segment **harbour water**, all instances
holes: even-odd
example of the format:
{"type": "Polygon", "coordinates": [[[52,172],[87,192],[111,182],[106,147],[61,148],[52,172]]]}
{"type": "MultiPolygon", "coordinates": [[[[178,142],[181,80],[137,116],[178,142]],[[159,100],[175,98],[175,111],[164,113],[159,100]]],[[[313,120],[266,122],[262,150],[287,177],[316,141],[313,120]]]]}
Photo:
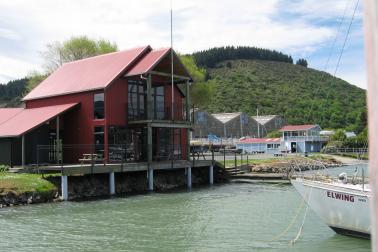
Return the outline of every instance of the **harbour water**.
{"type": "Polygon", "coordinates": [[[243,184],[231,183],[217,186],[196,188],[190,192],[186,191],[163,193],[155,193],[119,198],[79,202],[55,203],[0,209],[0,251],[171,251],[340,251],[371,251],[370,241],[337,235],[330,229],[309,209],[301,235],[295,244],[290,243],[296,236],[303,219],[305,208],[299,195],[291,185],[277,184],[243,184]]]}

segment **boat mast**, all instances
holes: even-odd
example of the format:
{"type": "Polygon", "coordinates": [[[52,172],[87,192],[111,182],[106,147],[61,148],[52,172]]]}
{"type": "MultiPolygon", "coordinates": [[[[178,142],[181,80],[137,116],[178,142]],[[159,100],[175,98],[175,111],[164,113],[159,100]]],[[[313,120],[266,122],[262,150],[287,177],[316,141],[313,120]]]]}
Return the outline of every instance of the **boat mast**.
{"type": "Polygon", "coordinates": [[[378,33],[378,2],[370,0],[364,0],[364,19],[366,60],[367,72],[367,92],[368,114],[369,154],[369,174],[372,194],[370,207],[372,220],[372,227],[371,238],[373,247],[373,251],[378,251],[378,131],[375,126],[378,125],[378,99],[375,98],[378,93],[378,39],[377,35],[378,33]]]}

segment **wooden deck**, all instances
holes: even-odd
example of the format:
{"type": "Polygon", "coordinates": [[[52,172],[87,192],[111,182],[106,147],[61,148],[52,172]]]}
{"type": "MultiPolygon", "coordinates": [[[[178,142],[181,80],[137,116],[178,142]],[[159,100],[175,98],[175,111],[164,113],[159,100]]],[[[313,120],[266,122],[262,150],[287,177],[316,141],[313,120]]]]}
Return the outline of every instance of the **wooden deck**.
{"type": "MultiPolygon", "coordinates": [[[[55,165],[41,166],[37,169],[42,172],[62,172],[62,175],[68,176],[75,175],[96,174],[101,173],[122,172],[148,171],[148,162],[139,162],[137,163],[122,163],[112,164],[114,163],[104,164],[100,163],[94,164],[73,164],[55,165]]],[[[162,170],[179,169],[186,168],[190,165],[192,168],[201,167],[208,167],[212,164],[212,160],[195,160],[194,165],[192,161],[182,160],[172,162],[171,161],[157,162],[153,162],[151,166],[153,170],[162,170]]]]}

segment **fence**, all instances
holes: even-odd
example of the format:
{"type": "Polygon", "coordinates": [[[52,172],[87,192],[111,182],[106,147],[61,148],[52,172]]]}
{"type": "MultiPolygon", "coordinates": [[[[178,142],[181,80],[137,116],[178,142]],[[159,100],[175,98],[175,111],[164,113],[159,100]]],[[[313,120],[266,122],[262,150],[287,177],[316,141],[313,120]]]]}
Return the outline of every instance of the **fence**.
{"type": "Polygon", "coordinates": [[[225,168],[237,168],[245,170],[249,170],[249,165],[252,161],[251,157],[252,155],[242,153],[235,149],[228,149],[224,148],[219,150],[219,151],[203,149],[199,149],[191,148],[191,158],[192,166],[195,167],[195,162],[198,160],[208,160],[213,162],[213,164],[216,162],[221,165],[225,168]]]}

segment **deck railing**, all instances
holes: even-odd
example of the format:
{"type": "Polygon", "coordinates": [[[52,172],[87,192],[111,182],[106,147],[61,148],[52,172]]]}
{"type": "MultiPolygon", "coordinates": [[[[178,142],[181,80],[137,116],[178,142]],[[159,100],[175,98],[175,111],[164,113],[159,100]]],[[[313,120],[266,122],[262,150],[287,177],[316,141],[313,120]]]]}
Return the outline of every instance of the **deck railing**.
{"type": "MultiPolygon", "coordinates": [[[[147,162],[148,158],[147,145],[121,144],[111,144],[107,145],[101,144],[64,144],[59,146],[53,145],[37,145],[36,156],[33,162],[38,166],[52,165],[73,164],[117,163],[126,163],[147,162]]],[[[168,145],[162,146],[158,149],[154,145],[152,151],[152,161],[167,161],[182,160],[182,154],[181,145],[176,144],[174,145],[168,145]]]]}
{"type": "MultiPolygon", "coordinates": [[[[155,120],[172,120],[172,106],[158,106],[153,112],[152,119],[155,120]]],[[[146,107],[141,110],[136,109],[132,109],[131,106],[127,105],[126,107],[127,113],[127,117],[129,121],[134,121],[147,120],[148,118],[146,107]]],[[[184,106],[175,104],[173,108],[174,116],[174,120],[177,121],[189,121],[190,119],[186,117],[186,113],[184,110],[184,106]]]]}
{"type": "Polygon", "coordinates": [[[283,139],[285,141],[306,141],[321,142],[325,142],[329,141],[329,137],[321,136],[284,136],[283,139]]]}

